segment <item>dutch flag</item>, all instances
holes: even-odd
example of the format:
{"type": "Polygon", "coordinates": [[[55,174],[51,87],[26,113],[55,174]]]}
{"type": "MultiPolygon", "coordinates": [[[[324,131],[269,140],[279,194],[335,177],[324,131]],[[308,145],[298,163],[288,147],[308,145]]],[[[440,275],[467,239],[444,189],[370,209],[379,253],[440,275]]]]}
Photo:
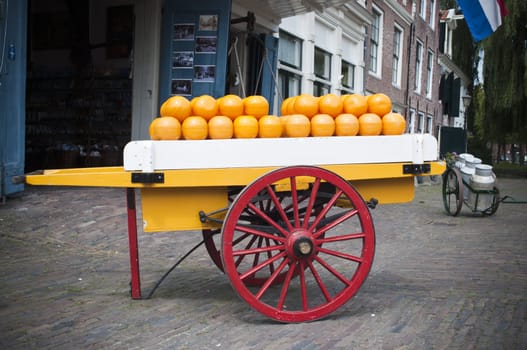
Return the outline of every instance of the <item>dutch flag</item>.
{"type": "Polygon", "coordinates": [[[473,37],[476,42],[483,40],[494,32],[502,24],[501,17],[506,15],[507,11],[503,0],[457,0],[463,12],[466,22],[473,37]]]}

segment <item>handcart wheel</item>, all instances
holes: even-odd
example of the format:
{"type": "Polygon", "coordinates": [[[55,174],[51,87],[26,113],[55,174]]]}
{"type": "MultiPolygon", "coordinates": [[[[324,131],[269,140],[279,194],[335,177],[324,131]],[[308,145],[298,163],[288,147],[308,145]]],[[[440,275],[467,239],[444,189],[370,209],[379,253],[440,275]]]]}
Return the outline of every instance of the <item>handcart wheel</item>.
{"type": "Polygon", "coordinates": [[[214,263],[223,273],[224,270],[220,252],[217,247],[219,246],[214,242],[214,237],[222,231],[219,229],[202,229],[202,234],[206,250],[214,263]]]}
{"type": "Polygon", "coordinates": [[[500,190],[496,187],[493,188],[493,193],[492,202],[491,206],[481,213],[484,215],[490,216],[494,214],[497,210],[499,206],[500,200],[499,191],[500,190]]]}
{"type": "Polygon", "coordinates": [[[337,309],[353,297],[367,277],[373,261],[375,245],[374,227],[368,208],[359,193],[345,180],[336,174],[318,167],[303,166],[283,168],[269,172],[246,187],[235,200],[226,216],[222,230],[222,256],[224,268],[235,290],[252,308],[269,317],[282,322],[298,322],[314,320],[326,316],[337,309]],[[337,205],[340,201],[349,203],[348,207],[342,208],[337,205]],[[269,202],[261,203],[262,198],[270,198],[269,202]]]}
{"type": "MultiPolygon", "coordinates": [[[[224,272],[223,264],[219,247],[221,247],[220,238],[221,228],[215,229],[203,229],[202,232],[203,241],[206,249],[214,264],[218,267],[220,271],[224,272]]],[[[237,187],[228,192],[228,199],[230,205],[234,198],[239,192],[243,188],[237,187]]]]}
{"type": "Polygon", "coordinates": [[[461,173],[455,168],[448,168],[443,175],[442,191],[444,207],[448,214],[453,216],[457,216],[460,212],[463,204],[464,197],[464,188],[461,173]]]}

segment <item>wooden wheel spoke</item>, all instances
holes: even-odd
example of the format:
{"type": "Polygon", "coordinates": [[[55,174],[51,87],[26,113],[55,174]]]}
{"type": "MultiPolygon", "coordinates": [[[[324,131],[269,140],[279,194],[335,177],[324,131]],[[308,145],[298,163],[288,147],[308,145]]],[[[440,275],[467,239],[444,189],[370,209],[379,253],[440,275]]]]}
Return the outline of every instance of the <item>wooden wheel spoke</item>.
{"type": "Polygon", "coordinates": [[[305,277],[305,267],[304,260],[300,260],[299,267],[299,271],[300,287],[301,291],[302,309],[305,311],[309,310],[308,309],[308,304],[307,289],[305,277]]]}
{"type": "Polygon", "coordinates": [[[260,299],[273,283],[286,266],[288,264],[288,260],[284,259],[277,268],[266,281],[255,295],[256,299],[260,299]]]}
{"type": "Polygon", "coordinates": [[[316,178],[311,190],[311,193],[309,197],[308,205],[307,205],[303,223],[302,226],[305,230],[306,229],[309,223],[309,218],[311,217],[311,213],[312,211],[317,198],[318,193],[321,179],[320,178],[316,178]]]}
{"type": "Polygon", "coordinates": [[[349,210],[341,215],[339,215],[336,219],[332,220],[332,221],[316,231],[313,236],[315,239],[319,237],[326,232],[331,229],[342,223],[352,217],[356,215],[357,215],[358,211],[354,209],[355,210],[349,210]]]}
{"type": "Polygon", "coordinates": [[[316,282],[325,298],[328,302],[332,300],[332,298],[324,284],[322,280],[320,275],[312,263],[312,261],[308,261],[308,266],[316,282]]]}
{"type": "Polygon", "coordinates": [[[291,193],[293,209],[294,227],[298,227],[300,226],[299,221],[299,213],[298,198],[298,194],[296,184],[296,176],[291,176],[290,179],[291,193]]]}
{"type": "Polygon", "coordinates": [[[269,224],[277,230],[282,236],[286,237],[288,234],[288,232],[275,221],[271,218],[264,212],[260,210],[253,205],[255,204],[249,203],[247,205],[269,224]]]}
{"type": "Polygon", "coordinates": [[[284,249],[283,245],[272,245],[274,246],[260,247],[253,248],[247,249],[237,250],[233,250],[233,256],[248,255],[267,253],[269,254],[270,252],[280,250],[284,250],[284,249]]]}
{"type": "Polygon", "coordinates": [[[244,240],[249,237],[251,237],[251,235],[247,233],[246,233],[242,235],[233,241],[233,246],[235,246],[244,240]]]}
{"type": "Polygon", "coordinates": [[[339,272],[335,269],[319,256],[315,256],[314,259],[319,263],[327,270],[331,273],[341,281],[348,286],[351,285],[351,281],[349,280],[339,272]]]}
{"type": "Polygon", "coordinates": [[[333,237],[328,237],[318,238],[316,242],[317,242],[317,244],[337,242],[351,240],[359,239],[363,239],[366,237],[366,233],[351,233],[353,234],[341,235],[333,237]]]}
{"type": "Polygon", "coordinates": [[[252,229],[250,225],[236,225],[235,228],[238,231],[244,232],[253,235],[268,238],[282,243],[286,240],[284,239],[286,238],[264,232],[253,228],[252,229]]]}
{"type": "MultiPolygon", "coordinates": [[[[252,266],[257,266],[258,264],[260,253],[255,253],[253,256],[253,262],[252,266]]],[[[255,249],[258,249],[262,247],[263,237],[258,237],[258,242],[256,246],[257,248],[255,249]]],[[[233,254],[234,256],[234,252],[233,250],[233,254]]]]}
{"type": "Polygon", "coordinates": [[[244,273],[239,276],[241,280],[243,280],[250,276],[254,275],[257,272],[270,264],[274,263],[276,261],[281,258],[282,258],[287,255],[286,254],[285,252],[281,252],[274,256],[270,259],[268,259],[260,264],[257,265],[248,270],[244,273]]]}
{"type": "Polygon", "coordinates": [[[363,259],[354,255],[349,254],[328,249],[321,247],[320,246],[319,251],[319,252],[331,255],[337,257],[352,261],[359,263],[363,263],[363,259]]]}
{"type": "Polygon", "coordinates": [[[271,199],[275,206],[275,208],[284,222],[287,226],[287,228],[290,232],[293,228],[290,223],[288,218],[286,212],[285,212],[281,202],[276,195],[276,194],[270,185],[267,185],[266,188],[268,193],[271,198],[271,199]]]}
{"type": "MultiPolygon", "coordinates": [[[[258,236],[252,236],[248,243],[246,244],[245,249],[249,249],[253,245],[256,240],[258,236]]],[[[243,260],[245,256],[246,255],[240,255],[236,260],[235,262],[235,266],[239,266],[243,260]]]]}
{"type": "Polygon", "coordinates": [[[314,229],[326,215],[336,202],[342,194],[343,192],[342,190],[338,190],[331,198],[321,211],[317,216],[314,221],[309,228],[308,231],[314,231],[314,229]]]}
{"type": "Polygon", "coordinates": [[[289,289],[290,283],[297,267],[296,266],[296,262],[291,262],[289,265],[289,269],[283,282],[282,288],[280,294],[277,306],[278,311],[279,310],[283,310],[284,305],[286,297],[287,297],[287,292],[289,289]]]}
{"type": "MultiPolygon", "coordinates": [[[[271,243],[270,239],[266,238],[265,239],[266,245],[269,249],[270,248],[274,247],[273,248],[277,246],[276,243],[272,246],[271,243]]],[[[265,253],[267,253],[267,259],[273,258],[272,257],[272,252],[273,251],[269,250],[265,253]]],[[[270,264],[272,265],[269,265],[269,270],[271,274],[274,273],[274,264],[270,264]]]]}

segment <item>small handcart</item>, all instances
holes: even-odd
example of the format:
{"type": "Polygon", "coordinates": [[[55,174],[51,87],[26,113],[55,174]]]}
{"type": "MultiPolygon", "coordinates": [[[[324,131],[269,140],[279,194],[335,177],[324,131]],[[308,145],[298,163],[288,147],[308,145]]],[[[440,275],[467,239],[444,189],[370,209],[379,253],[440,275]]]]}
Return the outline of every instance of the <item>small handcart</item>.
{"type": "Polygon", "coordinates": [[[367,277],[373,262],[375,246],[375,232],[370,210],[377,204],[409,202],[414,198],[414,176],[443,174],[446,163],[437,159],[437,141],[432,135],[408,135],[394,136],[326,137],[185,141],[132,141],[124,148],[124,167],[111,167],[49,170],[24,176],[27,184],[38,185],[121,187],[126,189],[131,273],[131,294],[133,299],[141,299],[136,209],[136,189],[140,190],[144,232],[183,231],[200,236],[214,264],[227,275],[236,293],[258,312],[281,322],[300,322],[318,319],[332,313],[354,296],[367,277]]]}
{"type": "Polygon", "coordinates": [[[447,168],[442,177],[442,192],[444,207],[446,211],[449,215],[456,216],[460,213],[464,203],[474,213],[479,213],[486,216],[493,215],[497,210],[501,201],[498,187],[494,185],[490,188],[486,189],[476,188],[467,179],[463,178],[462,174],[459,168],[452,164],[448,164],[447,168]]]}

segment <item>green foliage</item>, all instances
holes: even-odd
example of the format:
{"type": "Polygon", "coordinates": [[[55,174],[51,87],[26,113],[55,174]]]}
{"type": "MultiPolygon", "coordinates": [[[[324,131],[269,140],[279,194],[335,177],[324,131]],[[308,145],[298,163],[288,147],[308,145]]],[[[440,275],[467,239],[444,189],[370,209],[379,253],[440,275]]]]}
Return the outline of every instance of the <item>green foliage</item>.
{"type": "Polygon", "coordinates": [[[467,152],[476,156],[481,159],[483,163],[490,164],[492,163],[492,151],[489,144],[483,139],[473,135],[470,135],[467,139],[467,152]]]}
{"type": "Polygon", "coordinates": [[[491,140],[500,141],[505,139],[505,135],[512,137],[514,142],[527,143],[527,35],[527,2],[523,0],[505,0],[510,15],[503,18],[503,24],[498,30],[481,43],[484,50],[484,68],[483,72],[485,97],[483,120],[485,126],[486,134],[491,140]]]}
{"type": "Polygon", "coordinates": [[[495,174],[499,177],[514,177],[527,178],[527,167],[523,165],[514,164],[507,162],[502,162],[493,165],[493,170],[495,174]]]}
{"type": "Polygon", "coordinates": [[[485,123],[484,114],[485,116],[485,94],[483,89],[481,85],[477,85],[473,90],[472,109],[471,107],[473,118],[472,117],[473,122],[470,126],[470,129],[473,130],[475,137],[482,139],[491,131],[485,123]]]}

